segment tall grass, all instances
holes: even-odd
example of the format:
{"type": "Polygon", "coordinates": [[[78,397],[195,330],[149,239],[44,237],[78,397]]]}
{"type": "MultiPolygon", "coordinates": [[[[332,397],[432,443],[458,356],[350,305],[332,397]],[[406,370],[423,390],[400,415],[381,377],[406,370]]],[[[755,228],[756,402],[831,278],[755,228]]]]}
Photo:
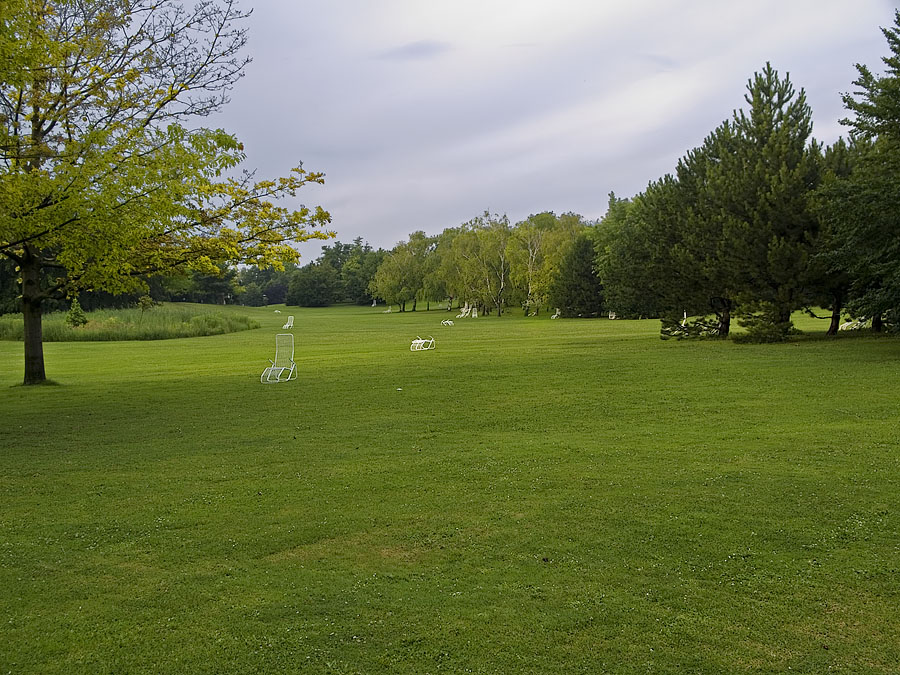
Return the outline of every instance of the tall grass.
{"type": "MultiPolygon", "coordinates": [[[[143,311],[137,308],[131,309],[99,310],[87,313],[88,323],[77,328],[66,324],[66,312],[49,313],[43,317],[43,342],[108,341],[137,340],[158,340],[215,335],[230,333],[258,328],[260,323],[245,314],[225,312],[201,305],[184,304],[180,305],[166,305],[143,311]]],[[[0,316],[0,340],[23,340],[24,326],[22,314],[0,316]]]]}

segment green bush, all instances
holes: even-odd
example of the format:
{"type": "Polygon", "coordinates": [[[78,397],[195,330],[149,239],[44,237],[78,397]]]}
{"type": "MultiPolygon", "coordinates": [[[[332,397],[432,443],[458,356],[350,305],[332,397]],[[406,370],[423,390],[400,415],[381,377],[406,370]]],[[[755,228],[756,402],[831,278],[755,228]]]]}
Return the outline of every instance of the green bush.
{"type": "Polygon", "coordinates": [[[73,328],[77,328],[83,326],[89,322],[77,298],[72,299],[71,307],[66,315],[65,321],[67,325],[73,328]]]}
{"type": "Polygon", "coordinates": [[[793,335],[800,333],[793,325],[789,317],[787,321],[779,319],[773,308],[764,306],[760,312],[748,314],[740,319],[738,323],[747,331],[742,334],[734,335],[732,339],[739,343],[770,343],[785,342],[793,335]]]}

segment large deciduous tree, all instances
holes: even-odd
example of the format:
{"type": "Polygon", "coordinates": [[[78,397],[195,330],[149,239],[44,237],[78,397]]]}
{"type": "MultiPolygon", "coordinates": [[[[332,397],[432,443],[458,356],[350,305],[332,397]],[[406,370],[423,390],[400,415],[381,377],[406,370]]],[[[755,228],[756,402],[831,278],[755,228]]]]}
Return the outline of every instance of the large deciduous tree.
{"type": "Polygon", "coordinates": [[[331,234],[318,229],[330,220],[321,207],[289,209],[276,204],[279,197],[292,197],[304,185],[323,182],[323,176],[297,167],[285,178],[258,180],[238,168],[245,157],[241,144],[225,131],[186,127],[188,120],[218,110],[245,68],[246,14],[233,0],[202,0],[190,8],[179,0],[16,0],[5,3],[0,25],[0,255],[13,260],[19,268],[25,329],[25,384],[45,381],[41,325],[41,308],[46,299],[87,289],[123,292],[141,288],[144,276],[186,266],[209,271],[226,262],[267,264],[299,258],[291,243],[331,234]]]}
{"type": "Polygon", "coordinates": [[[492,214],[486,210],[483,215],[474,218],[462,226],[461,232],[454,238],[454,254],[459,257],[459,263],[468,286],[475,302],[481,309],[483,313],[488,313],[496,307],[498,317],[502,314],[510,284],[510,264],[507,246],[511,235],[511,229],[506,215],[492,214]]]}
{"type": "Polygon", "coordinates": [[[553,212],[544,212],[531,215],[514,227],[508,245],[508,255],[510,262],[510,279],[519,290],[523,298],[522,303],[525,314],[537,315],[541,307],[547,305],[548,301],[550,284],[562,258],[559,249],[573,243],[565,237],[565,229],[553,212]]]}
{"type": "Polygon", "coordinates": [[[369,286],[371,296],[383,298],[388,304],[398,303],[401,312],[406,311],[406,302],[412,302],[414,311],[417,298],[423,293],[427,256],[432,248],[432,240],[425,235],[423,231],[411,233],[409,241],[398,243],[380,264],[369,286]]]}

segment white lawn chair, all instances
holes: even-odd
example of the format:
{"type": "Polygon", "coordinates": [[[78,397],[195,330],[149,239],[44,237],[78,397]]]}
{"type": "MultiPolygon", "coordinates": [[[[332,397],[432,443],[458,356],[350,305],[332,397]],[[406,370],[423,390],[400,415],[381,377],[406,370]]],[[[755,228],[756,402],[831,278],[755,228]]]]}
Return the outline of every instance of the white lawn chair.
{"type": "Polygon", "coordinates": [[[556,308],[556,313],[551,316],[550,318],[552,319],[556,319],[560,317],[560,309],[558,308],[556,308]]]}
{"type": "Polygon", "coordinates": [[[839,330],[843,331],[852,330],[858,330],[866,327],[868,323],[868,319],[862,318],[863,319],[851,320],[844,323],[839,326],[839,330]]]}
{"type": "Polygon", "coordinates": [[[270,361],[271,365],[264,370],[260,379],[262,383],[271,383],[288,381],[297,377],[296,366],[294,362],[294,338],[293,334],[276,334],[276,350],[275,359],[270,361]]]}
{"type": "Polygon", "coordinates": [[[435,342],[434,338],[430,336],[428,339],[425,339],[418,337],[411,342],[410,349],[412,351],[419,351],[433,349],[435,348],[435,342]]]}
{"type": "Polygon", "coordinates": [[[467,301],[464,306],[456,317],[457,318],[464,318],[468,316],[471,310],[467,301]]]}
{"type": "Polygon", "coordinates": [[[283,325],[283,329],[289,329],[293,328],[294,320],[294,316],[289,314],[287,322],[283,325]]]}
{"type": "Polygon", "coordinates": [[[450,319],[446,319],[442,321],[441,324],[445,326],[453,326],[454,324],[454,322],[450,319]]]}

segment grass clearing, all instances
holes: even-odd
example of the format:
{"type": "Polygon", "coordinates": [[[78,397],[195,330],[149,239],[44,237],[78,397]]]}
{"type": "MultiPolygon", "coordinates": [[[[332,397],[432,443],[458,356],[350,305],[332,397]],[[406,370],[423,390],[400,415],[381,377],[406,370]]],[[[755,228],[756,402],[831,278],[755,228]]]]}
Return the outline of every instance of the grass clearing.
{"type": "Polygon", "coordinates": [[[480,317],[443,328],[441,311],[383,315],[377,308],[242,309],[263,327],[234,334],[158,342],[58,343],[45,345],[48,374],[60,386],[21,388],[21,343],[0,344],[0,671],[47,673],[143,672],[240,673],[613,672],[896,672],[900,659],[900,527],[896,499],[900,489],[900,340],[861,336],[775,345],[660,341],[657,322],[480,317]],[[262,386],[259,379],[287,313],[294,313],[299,380],[262,386]],[[436,350],[410,353],[415,336],[435,336],[436,350]]]}

